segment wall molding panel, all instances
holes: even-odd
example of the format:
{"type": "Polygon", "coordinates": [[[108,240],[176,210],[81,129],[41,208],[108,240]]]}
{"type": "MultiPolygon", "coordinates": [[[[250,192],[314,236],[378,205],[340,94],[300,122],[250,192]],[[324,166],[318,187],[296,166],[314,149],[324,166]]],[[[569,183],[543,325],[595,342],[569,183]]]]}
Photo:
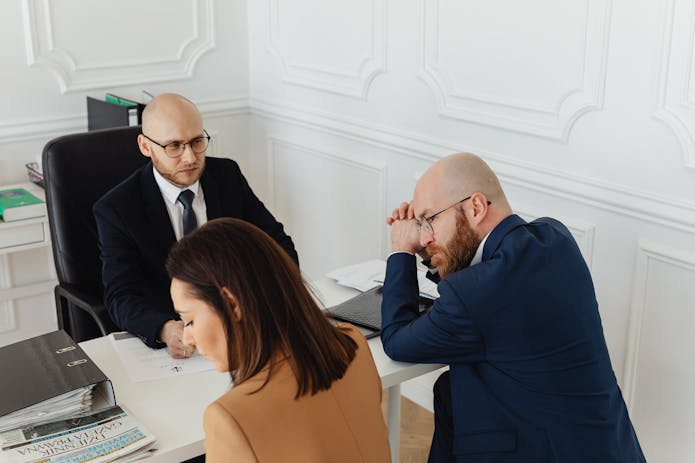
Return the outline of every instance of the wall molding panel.
{"type": "MultiPolygon", "coordinates": [[[[77,17],[57,14],[53,7],[54,0],[23,0],[24,21],[27,64],[45,66],[55,74],[61,93],[75,91],[186,79],[191,79],[197,62],[202,55],[215,47],[215,17],[213,9],[214,0],[179,0],[176,4],[182,6],[177,12],[171,2],[159,1],[159,10],[169,12],[164,16],[126,14],[128,21],[116,21],[108,24],[111,34],[120,34],[123,38],[119,45],[128,53],[119,52],[117,57],[106,59],[102,55],[92,56],[90,44],[83,44],[71,36],[70,30],[89,30],[97,23],[106,28],[107,21],[97,21],[88,13],[77,17]],[[147,31],[149,21],[170,21],[173,27],[167,41],[152,40],[149,46],[142,42],[134,31],[147,31]],[[115,27],[119,30],[110,30],[115,27]]],[[[128,11],[133,5],[117,3],[107,6],[128,11]]],[[[83,0],[83,8],[96,8],[92,2],[83,0]]],[[[153,8],[158,6],[153,4],[145,8],[153,8]]]]}
{"type": "MultiPolygon", "coordinates": [[[[322,63],[319,57],[312,57],[314,62],[292,57],[293,52],[291,36],[285,35],[289,31],[296,33],[302,29],[298,24],[286,27],[286,22],[292,19],[284,17],[279,0],[270,0],[270,33],[268,49],[279,61],[284,82],[319,90],[366,100],[372,81],[380,74],[386,71],[387,54],[386,49],[387,20],[386,9],[386,0],[366,0],[371,6],[371,28],[371,40],[365,47],[369,49],[361,56],[352,56],[349,61],[340,66],[322,63]]],[[[342,49],[349,49],[358,46],[353,36],[352,41],[343,45],[342,49]]],[[[345,17],[324,18],[325,23],[337,20],[346,21],[345,17]]],[[[350,40],[351,36],[340,36],[350,40]]],[[[299,2],[291,3],[296,7],[299,2]]],[[[330,38],[337,39],[337,35],[330,38]]],[[[336,49],[332,53],[339,53],[336,49]]],[[[299,17],[293,19],[300,21],[299,17]]]]}
{"type": "Polygon", "coordinates": [[[642,240],[638,243],[625,355],[625,366],[622,383],[626,403],[646,455],[653,460],[675,462],[691,462],[695,453],[695,444],[691,438],[695,429],[695,423],[692,418],[695,407],[691,399],[695,382],[690,355],[695,348],[695,339],[692,335],[692,327],[695,322],[695,314],[692,309],[695,298],[695,253],[682,249],[642,240]]]}
{"type": "Polygon", "coordinates": [[[684,251],[640,239],[638,246],[635,268],[632,299],[628,332],[626,355],[626,365],[622,382],[626,403],[630,409],[634,406],[636,383],[640,358],[640,347],[643,336],[644,318],[649,310],[663,310],[668,309],[663,307],[649,307],[647,293],[650,285],[657,284],[656,280],[661,276],[651,268],[656,262],[671,266],[679,271],[691,273],[690,281],[695,280],[695,256],[684,251]]]}
{"type": "MultiPolygon", "coordinates": [[[[386,234],[382,229],[382,222],[386,214],[386,199],[388,190],[387,177],[387,167],[385,163],[359,160],[333,152],[283,139],[270,135],[267,139],[267,166],[270,206],[276,215],[287,215],[300,222],[312,220],[316,210],[334,211],[335,215],[322,217],[318,222],[327,224],[345,235],[341,237],[330,237],[343,242],[375,243],[374,237],[379,237],[375,247],[368,258],[382,258],[386,253],[386,234]],[[329,195],[311,191],[313,186],[305,180],[321,165],[326,189],[344,199],[338,200],[329,195]],[[300,185],[306,185],[307,191],[281,191],[283,182],[279,175],[278,165],[289,160],[283,158],[294,154],[291,164],[298,170],[285,169],[281,170],[286,178],[285,188],[300,185]],[[302,198],[293,204],[291,194],[296,194],[302,198]],[[306,205],[306,195],[312,195],[311,206],[306,205]],[[357,223],[352,219],[358,215],[366,218],[357,223]],[[293,208],[291,212],[285,209],[289,207],[293,208]],[[306,157],[301,160],[297,155],[306,157]],[[375,230],[368,230],[373,225],[375,230]]],[[[348,254],[339,259],[312,277],[319,278],[326,272],[355,259],[360,260],[359,256],[352,256],[348,254]]],[[[305,241],[311,240],[310,236],[297,235],[295,231],[293,237],[299,246],[305,241]]],[[[342,248],[322,253],[322,260],[331,261],[331,252],[343,252],[342,248]]],[[[319,183],[319,189],[323,186],[319,183]]]]}
{"type": "Polygon", "coordinates": [[[60,135],[82,131],[86,131],[87,125],[87,118],[85,113],[78,115],[69,115],[60,117],[48,118],[41,118],[0,124],[0,145],[27,141],[39,139],[46,139],[56,137],[60,135]]]}
{"type": "MultiPolygon", "coordinates": [[[[467,88],[474,79],[473,75],[478,68],[481,74],[500,75],[495,65],[504,67],[505,63],[486,63],[490,68],[481,68],[480,63],[473,63],[456,74],[455,64],[446,60],[446,53],[440,46],[448,40],[442,40],[443,28],[440,24],[448,18],[443,0],[422,0],[421,61],[419,76],[432,90],[435,96],[440,115],[466,121],[567,142],[573,124],[584,113],[602,108],[606,73],[606,61],[609,39],[611,0],[586,0],[585,11],[575,19],[583,22],[583,34],[583,44],[576,46],[576,75],[563,76],[565,81],[561,88],[554,89],[553,101],[537,101],[521,94],[509,95],[496,94],[494,89],[486,91],[467,88]],[[468,79],[469,85],[460,82],[468,79]]],[[[545,77],[546,71],[538,68],[538,79],[530,79],[533,83],[545,77]]],[[[534,50],[542,40],[527,44],[526,50],[534,50]]],[[[461,3],[452,3],[459,8],[463,8],[461,3]]],[[[467,43],[476,42],[472,36],[467,43]]],[[[550,47],[561,48],[551,42],[550,47]]],[[[510,80],[505,83],[513,87],[510,80]]],[[[479,4],[476,9],[485,8],[479,4]]],[[[510,73],[510,79],[517,78],[510,73]]]]}
{"type": "Polygon", "coordinates": [[[673,130],[683,150],[683,162],[686,167],[695,168],[695,3],[687,0],[669,0],[666,4],[665,11],[662,64],[659,74],[659,83],[657,108],[654,116],[673,130]]]}
{"type": "Polygon", "coordinates": [[[576,202],[688,233],[695,233],[695,202],[668,197],[601,180],[569,173],[555,169],[517,160],[471,146],[463,146],[440,141],[387,127],[379,127],[339,115],[287,107],[254,98],[251,102],[251,110],[254,115],[286,122],[392,151],[398,154],[434,163],[444,155],[464,150],[479,154],[489,162],[500,178],[502,182],[576,202]]]}
{"type": "MultiPolygon", "coordinates": [[[[86,114],[75,115],[53,118],[38,119],[0,124],[0,145],[40,139],[46,140],[55,137],[71,133],[86,131],[87,125],[87,118],[86,114]]],[[[246,96],[228,99],[208,100],[196,103],[204,119],[213,119],[246,115],[250,114],[248,99],[246,96]]]]}

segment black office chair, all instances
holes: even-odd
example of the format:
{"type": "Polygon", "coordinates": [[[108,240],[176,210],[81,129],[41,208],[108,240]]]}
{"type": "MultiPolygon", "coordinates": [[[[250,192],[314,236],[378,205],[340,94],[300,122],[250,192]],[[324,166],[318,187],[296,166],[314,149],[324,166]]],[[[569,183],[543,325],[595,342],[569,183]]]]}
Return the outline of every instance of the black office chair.
{"type": "Polygon", "coordinates": [[[105,335],[117,329],[111,320],[103,304],[103,288],[101,280],[101,264],[98,247],[98,234],[92,211],[93,204],[105,193],[149,160],[140,153],[137,144],[137,135],[142,132],[139,126],[100,130],[63,136],[50,141],[45,146],[42,154],[48,216],[54,259],[59,283],[54,290],[59,329],[64,329],[78,342],[105,335]]]}

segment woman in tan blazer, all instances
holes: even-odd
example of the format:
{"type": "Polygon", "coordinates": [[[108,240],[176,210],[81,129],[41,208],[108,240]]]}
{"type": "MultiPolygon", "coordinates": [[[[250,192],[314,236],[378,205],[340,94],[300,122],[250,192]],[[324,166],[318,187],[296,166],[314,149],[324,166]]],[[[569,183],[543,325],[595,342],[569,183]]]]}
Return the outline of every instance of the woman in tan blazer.
{"type": "Polygon", "coordinates": [[[167,263],[174,306],[184,322],[184,343],[209,358],[218,370],[230,372],[233,388],[209,406],[204,416],[206,459],[207,463],[228,462],[346,462],[390,462],[390,453],[386,428],[380,407],[381,383],[366,340],[355,328],[345,324],[336,326],[330,324],[307,289],[297,266],[275,242],[258,228],[242,220],[226,218],[211,221],[182,239],[172,248],[167,263]]]}

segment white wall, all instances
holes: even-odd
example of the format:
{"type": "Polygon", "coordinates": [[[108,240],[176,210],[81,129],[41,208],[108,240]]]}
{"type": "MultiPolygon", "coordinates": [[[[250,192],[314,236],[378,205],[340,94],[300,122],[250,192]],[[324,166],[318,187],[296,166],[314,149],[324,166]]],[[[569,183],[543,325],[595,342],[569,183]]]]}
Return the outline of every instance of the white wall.
{"type": "MultiPolygon", "coordinates": [[[[257,193],[286,224],[299,248],[302,267],[309,278],[319,278],[332,267],[384,255],[389,249],[384,217],[399,201],[410,199],[416,178],[440,156],[464,150],[481,154],[499,174],[514,208],[525,217],[548,215],[562,219],[575,234],[593,274],[610,353],[649,461],[687,462],[695,460],[695,402],[688,393],[695,388],[695,370],[691,363],[695,268],[695,0],[466,1],[462,0],[254,0],[49,1],[21,0],[3,5],[0,92],[0,184],[23,180],[23,163],[36,159],[50,137],[86,128],[84,95],[102,96],[105,90],[138,99],[140,90],[183,92],[201,105],[208,126],[217,139],[212,153],[238,159],[257,193]]],[[[45,249],[13,258],[0,283],[52,278],[45,249]]],[[[431,377],[405,386],[406,393],[422,402],[428,401],[431,377]]],[[[48,293],[35,296],[38,303],[52,304],[48,293]]],[[[18,334],[0,333],[0,344],[18,334]]],[[[26,296],[13,310],[31,304],[26,296]]]]}
{"type": "MultiPolygon", "coordinates": [[[[463,150],[479,153],[497,170],[514,208],[525,217],[548,215],[561,219],[572,229],[592,270],[613,365],[625,393],[641,440],[650,461],[686,462],[695,460],[695,402],[686,391],[695,389],[691,314],[695,308],[695,187],[695,3],[691,0],[638,1],[616,0],[551,1],[375,0],[330,1],[322,0],[262,0],[248,3],[251,106],[252,110],[251,157],[255,172],[267,174],[269,204],[287,223],[297,242],[304,272],[316,279],[333,266],[385,255],[388,247],[384,215],[402,200],[410,199],[415,179],[440,156],[463,150]]],[[[409,395],[426,401],[432,377],[406,386],[409,395]]]]}
{"type": "MultiPolygon", "coordinates": [[[[3,3],[0,28],[3,45],[0,49],[0,186],[27,180],[24,163],[40,159],[44,143],[56,136],[86,130],[86,95],[103,98],[106,91],[141,101],[143,88],[153,94],[170,91],[183,93],[200,105],[209,134],[213,136],[212,154],[237,159],[243,167],[247,165],[248,99],[248,43],[246,3],[242,0],[151,0],[147,2],[124,0],[116,2],[81,0],[18,0],[3,3]]],[[[43,245],[17,252],[0,249],[0,346],[57,328],[52,291],[55,275],[50,248],[43,245]]]]}

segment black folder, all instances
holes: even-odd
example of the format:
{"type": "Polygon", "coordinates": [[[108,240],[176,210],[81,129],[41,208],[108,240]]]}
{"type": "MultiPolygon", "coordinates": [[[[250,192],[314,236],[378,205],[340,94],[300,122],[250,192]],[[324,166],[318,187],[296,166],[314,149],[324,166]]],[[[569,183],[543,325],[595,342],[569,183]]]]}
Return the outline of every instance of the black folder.
{"type": "Polygon", "coordinates": [[[140,125],[142,120],[142,115],[145,105],[140,103],[133,106],[127,106],[113,103],[90,97],[87,97],[88,130],[94,130],[117,127],[136,125],[140,125]]]}
{"type": "Polygon", "coordinates": [[[2,372],[2,379],[0,383],[0,417],[86,386],[95,385],[92,395],[98,397],[98,401],[93,402],[91,413],[114,406],[116,402],[111,382],[106,376],[65,331],[59,330],[8,345],[0,348],[0,368],[2,372]]]}
{"type": "MultiPolygon", "coordinates": [[[[326,309],[327,313],[333,318],[340,321],[345,321],[356,325],[368,339],[379,335],[381,327],[381,305],[383,297],[382,292],[382,286],[379,286],[364,292],[335,306],[326,309]]],[[[430,299],[419,296],[419,309],[420,313],[427,311],[432,305],[434,301],[430,299]]]]}

